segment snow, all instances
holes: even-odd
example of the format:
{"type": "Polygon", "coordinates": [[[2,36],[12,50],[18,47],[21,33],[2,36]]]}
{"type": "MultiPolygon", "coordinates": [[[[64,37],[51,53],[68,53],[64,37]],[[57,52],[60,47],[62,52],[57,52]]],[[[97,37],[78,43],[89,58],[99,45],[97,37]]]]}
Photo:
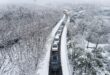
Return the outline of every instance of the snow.
{"type": "MultiPolygon", "coordinates": [[[[84,39],[85,46],[85,50],[91,51],[92,49],[92,48],[96,47],[96,44],[89,42],[89,47],[93,47],[91,48],[87,48],[87,46],[88,42],[85,40],[84,39]]],[[[109,45],[110,44],[97,44],[99,45],[97,46],[102,48],[109,45]]]]}
{"type": "MultiPolygon", "coordinates": [[[[107,59],[108,60],[110,60],[110,56],[109,58],[110,53],[108,53],[105,49],[105,51],[101,53],[103,57],[107,59]]],[[[91,48],[88,48],[86,47],[88,42],[85,40],[84,39],[85,45],[85,50],[90,52],[94,49],[91,48]]],[[[109,46],[109,44],[98,44],[98,47],[104,48],[105,46],[109,46]]],[[[89,45],[89,47],[95,47],[97,45],[95,44],[90,42],[89,45]]]]}
{"type": "Polygon", "coordinates": [[[67,37],[66,39],[67,29],[67,25],[69,24],[70,18],[68,17],[66,25],[64,28],[62,35],[61,42],[61,63],[63,75],[72,75],[72,70],[69,63],[68,55],[67,52],[68,54],[67,49],[66,43],[67,41],[66,42],[67,37]]]}
{"type": "Polygon", "coordinates": [[[47,52],[45,57],[43,61],[44,62],[42,62],[39,64],[40,68],[37,73],[39,75],[48,75],[49,63],[50,56],[51,44],[54,38],[55,34],[57,31],[60,25],[61,25],[65,18],[65,15],[63,15],[63,17],[53,29],[51,33],[47,39],[46,45],[45,45],[47,52]]]}

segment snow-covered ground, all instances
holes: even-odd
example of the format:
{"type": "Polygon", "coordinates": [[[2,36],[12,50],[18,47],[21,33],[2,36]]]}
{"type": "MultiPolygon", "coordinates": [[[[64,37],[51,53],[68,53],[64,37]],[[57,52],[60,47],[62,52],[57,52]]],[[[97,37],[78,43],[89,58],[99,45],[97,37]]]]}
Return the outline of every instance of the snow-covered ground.
{"type": "MultiPolygon", "coordinates": [[[[87,48],[87,46],[88,42],[85,40],[84,39],[85,46],[85,50],[91,51],[91,49],[92,51],[95,46],[96,48],[96,44],[89,42],[89,47],[91,48],[87,48]]],[[[98,47],[105,48],[103,47],[110,45],[108,44],[98,44],[97,48],[98,47]]]]}
{"type": "Polygon", "coordinates": [[[37,73],[39,75],[48,75],[49,65],[50,53],[52,41],[53,41],[55,34],[57,31],[60,25],[61,25],[65,18],[65,14],[63,17],[53,29],[51,33],[47,39],[47,41],[45,47],[47,48],[45,48],[47,52],[45,58],[44,59],[39,65],[40,68],[37,73]]]}
{"type": "Polygon", "coordinates": [[[67,32],[67,25],[69,25],[70,18],[68,17],[66,25],[64,28],[62,35],[61,42],[61,62],[63,75],[72,75],[72,70],[70,65],[69,62],[67,50],[67,43],[66,45],[67,41],[67,34],[66,36],[67,32]]]}
{"type": "MultiPolygon", "coordinates": [[[[89,45],[90,48],[87,48],[87,46],[88,42],[85,40],[84,39],[85,46],[85,50],[88,51],[92,51],[94,47],[95,49],[96,45],[96,44],[90,42],[89,45]]],[[[109,61],[110,59],[110,55],[109,57],[110,54],[110,53],[109,53],[105,50],[106,51],[102,52],[102,56],[108,59],[109,61]]],[[[103,48],[107,46],[109,46],[109,44],[98,44],[97,48],[98,47],[99,47],[103,48]]]]}

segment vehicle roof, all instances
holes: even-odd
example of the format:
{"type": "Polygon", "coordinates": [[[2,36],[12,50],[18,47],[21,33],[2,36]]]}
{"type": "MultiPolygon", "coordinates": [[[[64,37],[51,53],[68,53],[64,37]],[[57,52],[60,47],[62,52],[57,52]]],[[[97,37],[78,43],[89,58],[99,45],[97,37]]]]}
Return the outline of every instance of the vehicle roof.
{"type": "Polygon", "coordinates": [[[55,41],[54,40],[53,45],[58,45],[58,43],[59,42],[55,41]]]}
{"type": "Polygon", "coordinates": [[[57,35],[56,37],[55,35],[55,38],[59,38],[60,36],[61,35],[57,35]]]}
{"type": "Polygon", "coordinates": [[[52,51],[58,51],[58,48],[52,48],[52,51]]]}
{"type": "Polygon", "coordinates": [[[58,29],[58,31],[63,31],[60,29],[58,29]]]}

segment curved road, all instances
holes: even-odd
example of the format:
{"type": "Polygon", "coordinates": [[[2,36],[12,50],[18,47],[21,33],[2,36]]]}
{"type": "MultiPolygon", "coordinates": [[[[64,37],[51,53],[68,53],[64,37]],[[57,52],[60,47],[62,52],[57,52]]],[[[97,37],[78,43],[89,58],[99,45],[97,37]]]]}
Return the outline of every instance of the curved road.
{"type": "Polygon", "coordinates": [[[50,58],[49,67],[49,75],[63,75],[62,70],[61,57],[61,52],[60,54],[61,50],[61,41],[62,33],[64,28],[67,23],[68,19],[67,21],[68,17],[67,15],[64,20],[64,22],[63,20],[57,31],[55,34],[53,42],[51,46],[50,58]],[[55,36],[56,37],[59,36],[59,37],[58,41],[59,39],[58,43],[59,41],[58,45],[58,49],[57,47],[58,51],[55,52],[58,52],[56,57],[58,57],[58,60],[54,60],[53,61],[53,56],[56,54],[54,52],[56,51],[53,50],[54,42],[56,42],[55,38],[56,40],[55,36]],[[53,69],[53,68],[58,66],[59,68],[56,70],[53,69]],[[52,64],[53,62],[54,61],[54,63],[59,63],[56,65],[57,64],[54,65],[52,64]]]}

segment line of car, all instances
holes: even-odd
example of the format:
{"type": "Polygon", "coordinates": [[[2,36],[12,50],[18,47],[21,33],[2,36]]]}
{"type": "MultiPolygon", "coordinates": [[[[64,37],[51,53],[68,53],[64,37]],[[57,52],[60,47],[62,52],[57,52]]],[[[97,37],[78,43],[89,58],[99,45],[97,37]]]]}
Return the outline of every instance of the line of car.
{"type": "Polygon", "coordinates": [[[52,72],[56,72],[60,70],[61,69],[61,65],[60,54],[60,49],[61,37],[63,29],[65,25],[65,19],[64,22],[62,22],[61,26],[60,26],[55,35],[52,45],[51,50],[50,63],[50,68],[52,72]]]}

